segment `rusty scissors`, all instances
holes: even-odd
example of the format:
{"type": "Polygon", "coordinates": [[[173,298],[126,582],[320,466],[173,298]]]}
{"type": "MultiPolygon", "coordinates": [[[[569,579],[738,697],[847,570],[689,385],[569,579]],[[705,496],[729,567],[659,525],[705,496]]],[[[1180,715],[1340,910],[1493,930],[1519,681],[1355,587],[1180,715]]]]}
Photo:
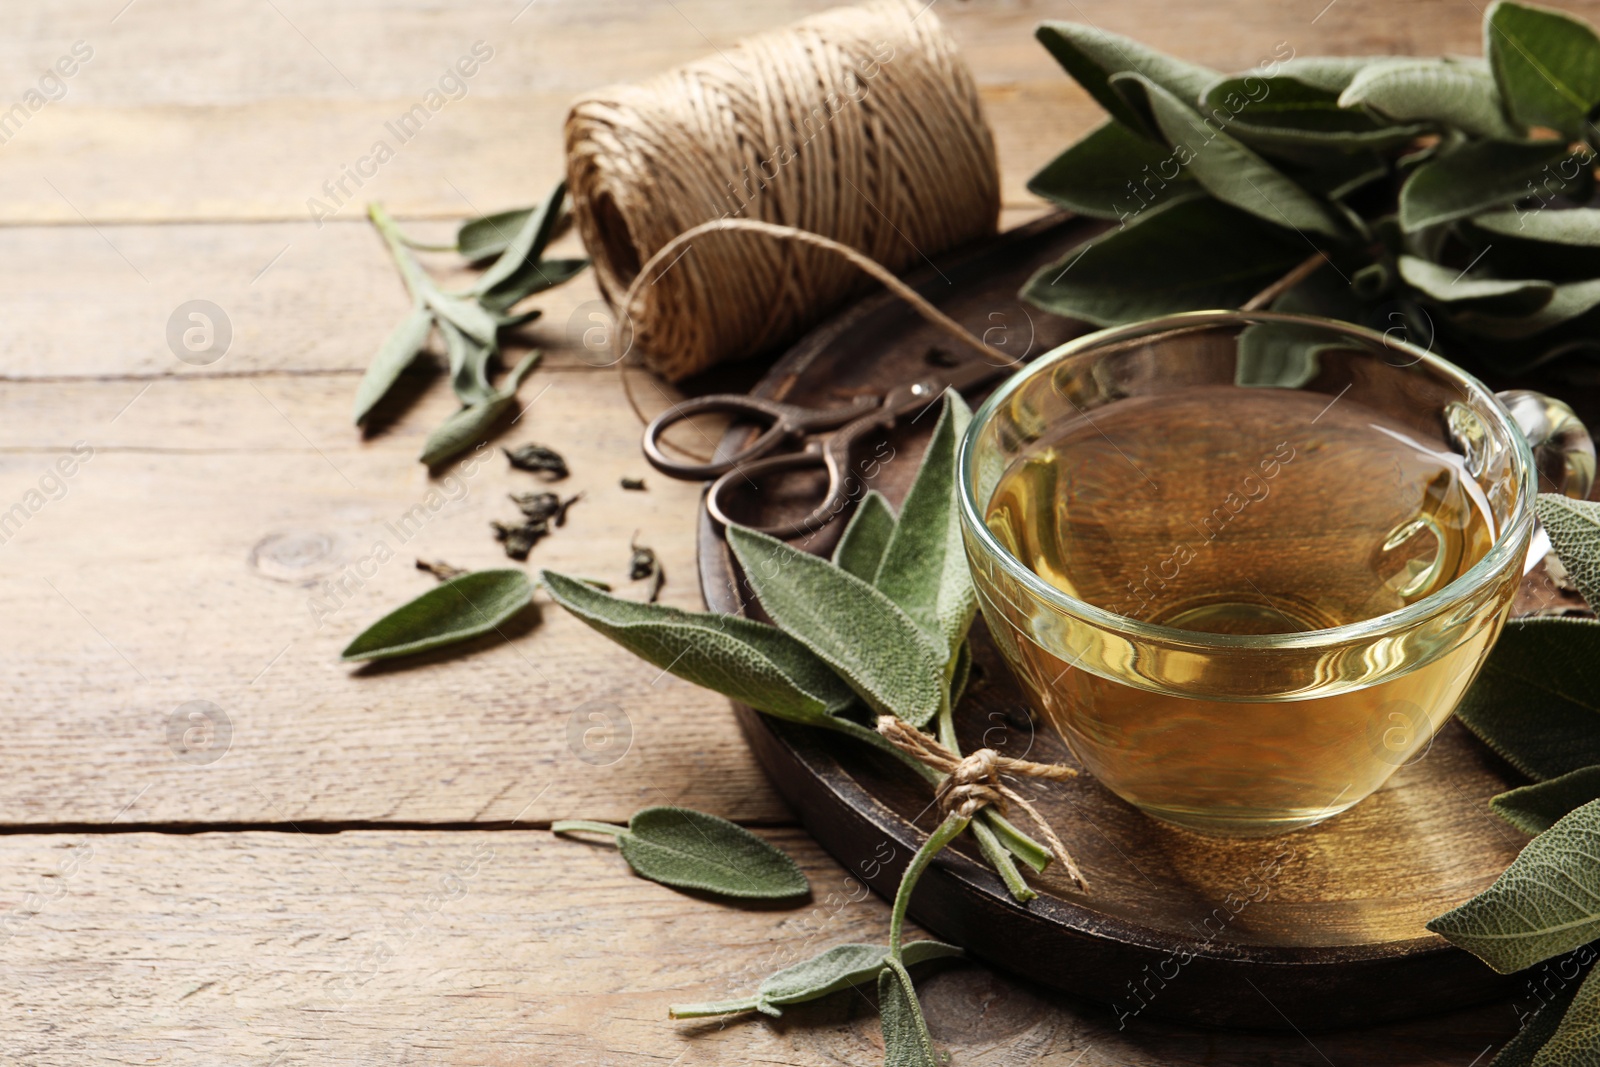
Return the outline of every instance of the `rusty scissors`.
{"type": "Polygon", "coordinates": [[[962,393],[1015,371],[1020,364],[994,364],[978,361],[931,373],[882,393],[861,395],[843,407],[822,409],[810,408],[743,394],[712,394],[680,402],[654,418],[643,431],[643,450],[650,464],[663,475],[682,480],[714,480],[706,495],[706,508],[717,523],[734,523],[728,505],[733,495],[763,476],[810,467],[825,468],[828,480],[825,498],[810,513],[794,521],[752,528],[783,539],[816,531],[845,511],[860,492],[861,480],[851,465],[854,450],[863,438],[930,409],[948,387],[962,393]],[[661,436],[672,426],[696,414],[727,413],[765,427],[751,442],[732,454],[709,462],[684,462],[665,453],[661,436]]]}

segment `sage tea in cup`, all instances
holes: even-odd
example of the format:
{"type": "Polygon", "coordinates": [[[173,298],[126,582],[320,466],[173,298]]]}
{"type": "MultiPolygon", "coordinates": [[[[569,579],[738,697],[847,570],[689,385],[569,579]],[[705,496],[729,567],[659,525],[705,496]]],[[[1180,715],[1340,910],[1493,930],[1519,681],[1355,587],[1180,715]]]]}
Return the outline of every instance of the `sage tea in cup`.
{"type": "Polygon", "coordinates": [[[1360,802],[1426,748],[1470,684],[1509,610],[1533,533],[1534,466],[1527,442],[1496,398],[1459,369],[1408,345],[1342,323],[1261,313],[1199,313],[1102,332],[1052,352],[1012,379],[974,416],[962,454],[963,523],[982,610],[1004,655],[1037,709],[1054,724],[1085,768],[1107,787],[1153,816],[1201,831],[1261,835],[1309,825],[1360,802]]]}

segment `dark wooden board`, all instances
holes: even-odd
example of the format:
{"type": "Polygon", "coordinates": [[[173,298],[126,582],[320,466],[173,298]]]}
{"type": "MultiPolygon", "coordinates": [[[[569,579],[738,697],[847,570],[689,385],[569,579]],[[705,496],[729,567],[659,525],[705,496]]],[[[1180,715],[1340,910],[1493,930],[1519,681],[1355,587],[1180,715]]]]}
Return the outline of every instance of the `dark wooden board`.
{"type": "MultiPolygon", "coordinates": [[[[919,923],[997,965],[1060,990],[1112,1005],[1114,1011],[1230,1027],[1309,1030],[1373,1025],[1509,995],[1512,983],[1425,929],[1425,921],[1487,887],[1527,840],[1488,814],[1487,798],[1519,782],[1514,773],[1452,722],[1428,749],[1371,798],[1325,824],[1278,838],[1241,840],[1199,836],[1149,820],[1086,776],[1068,784],[1024,784],[1092,878],[1094,895],[1075,894],[1054,872],[1032,879],[1041,896],[1025,907],[1013,901],[966,837],[924,876],[910,909],[919,923]]],[[[897,765],[839,740],[738,708],[752,750],[808,829],[838,860],[885,896],[892,896],[904,866],[935,819],[927,787],[897,765]]],[[[954,345],[887,294],[870,297],[813,332],[781,359],[753,391],[762,396],[822,407],[920,375],[954,345]]],[[[1022,306],[1014,295],[1027,275],[1090,232],[1082,222],[1050,217],[930,266],[916,277],[918,289],[969,328],[1036,356],[1084,329],[1022,306]]],[[[974,631],[976,678],[956,715],[966,751],[985,744],[1010,755],[1074,764],[1063,742],[1031,713],[979,619],[974,631]]],[[[703,592],[712,610],[741,612],[750,601],[718,529],[702,515],[699,549],[703,592]]],[[[916,468],[931,420],[895,431],[871,482],[897,504],[916,468]]],[[[753,521],[798,514],[818,488],[802,479],[761,488],[753,521]]],[[[837,522],[796,544],[825,553],[843,527],[837,522]]],[[[724,445],[744,439],[734,427],[724,445]]]]}

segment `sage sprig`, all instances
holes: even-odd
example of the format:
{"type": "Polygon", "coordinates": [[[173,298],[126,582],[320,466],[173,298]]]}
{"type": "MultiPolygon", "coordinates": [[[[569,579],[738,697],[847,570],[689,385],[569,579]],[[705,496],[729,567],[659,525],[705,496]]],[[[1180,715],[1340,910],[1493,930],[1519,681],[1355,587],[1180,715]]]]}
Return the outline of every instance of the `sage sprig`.
{"type": "Polygon", "coordinates": [[[532,584],[525,573],[514,568],[470,572],[447,580],[384,616],[363,631],[341,652],[342,661],[378,660],[419,653],[474,638],[493,631],[531,604],[532,584]]]}
{"type": "Polygon", "coordinates": [[[561,181],[539,206],[471,220],[460,227],[456,247],[469,261],[497,258],[465,292],[444,291],[419,264],[411,249],[421,246],[407,238],[380,204],[369,205],[369,218],[384,239],[411,297],[412,307],[382,345],[357,388],[353,418],[360,425],[422,351],[436,328],[444,342],[452,389],[463,406],[431,435],[420,458],[430,466],[447,460],[485,437],[506,405],[507,388],[495,389],[491,382],[491,368],[499,358],[499,332],[528,323],[540,315],[538,308],[515,313],[512,309],[525,298],[572,279],[588,265],[587,259],[544,260],[543,250],[565,225],[565,183],[561,181]]]}
{"type": "MultiPolygon", "coordinates": [[[[889,953],[887,945],[845,944],[832,947],[809,959],[776,972],[762,981],[754,995],[737,1000],[670,1006],[669,1015],[676,1019],[696,1018],[743,1013],[754,1011],[778,1018],[783,1007],[817,999],[842,990],[876,983],[889,953]]],[[[901,949],[901,963],[907,967],[935,958],[960,956],[964,953],[959,947],[932,940],[920,940],[906,943],[901,949]]]]}
{"type": "Polygon", "coordinates": [[[1106,111],[1109,119],[1064,151],[1030,179],[1029,190],[1077,213],[1118,223],[1110,232],[1082,243],[1031,278],[1022,295],[1046,310],[1103,326],[1172,312],[1238,305],[1316,249],[1334,263],[1279,298],[1282,303],[1340,291],[1347,298],[1322,313],[1393,332],[1397,304],[1421,345],[1444,332],[1458,354],[1511,374],[1575,352],[1600,350],[1593,327],[1600,314],[1600,257],[1593,253],[1600,96],[1600,39],[1588,24],[1562,12],[1501,0],[1486,11],[1484,59],[1436,57],[1270,57],[1250,71],[1222,74],[1086,25],[1051,21],[1038,29],[1039,41],[1106,111]]]}
{"type": "Polygon", "coordinates": [[[805,895],[810,889],[808,880],[792,858],[755,834],[723,818],[690,809],[668,806],[652,806],[633,814],[627,827],[585,820],[562,820],[551,823],[552,832],[560,834],[579,832],[596,833],[612,837],[629,866],[642,877],[670,886],[747,899],[786,899],[805,895]]]}

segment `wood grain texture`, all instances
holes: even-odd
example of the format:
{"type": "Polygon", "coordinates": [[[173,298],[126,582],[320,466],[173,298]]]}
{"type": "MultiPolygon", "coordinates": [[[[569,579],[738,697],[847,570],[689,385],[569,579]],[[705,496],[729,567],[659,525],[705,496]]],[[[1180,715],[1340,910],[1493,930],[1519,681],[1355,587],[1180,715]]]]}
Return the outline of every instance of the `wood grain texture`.
{"type": "MultiPolygon", "coordinates": [[[[785,1011],[784,1018],[674,1023],[665,1018],[669,1003],[738,996],[772,970],[840,942],[882,942],[889,910],[797,830],[765,832],[798,859],[812,882],[813,898],[799,907],[730,907],[633,878],[611,846],[529,832],[404,832],[56,835],[0,837],[0,954],[7,978],[0,1000],[7,1017],[0,1058],[36,1067],[107,1063],[309,1065],[430,1064],[862,1064],[881,1056],[875,1013],[866,995],[847,993],[785,1011]]],[[[917,978],[935,1040],[959,1064],[1039,1063],[1131,1067],[1197,1067],[1224,1062],[1239,1067],[1372,1063],[1402,1067],[1466,1063],[1515,1028],[1510,1006],[1362,1032],[1266,1035],[1192,1031],[1135,1018],[1122,1030],[1101,1010],[1001,978],[975,964],[956,962],[919,969],[917,978]]]]}

